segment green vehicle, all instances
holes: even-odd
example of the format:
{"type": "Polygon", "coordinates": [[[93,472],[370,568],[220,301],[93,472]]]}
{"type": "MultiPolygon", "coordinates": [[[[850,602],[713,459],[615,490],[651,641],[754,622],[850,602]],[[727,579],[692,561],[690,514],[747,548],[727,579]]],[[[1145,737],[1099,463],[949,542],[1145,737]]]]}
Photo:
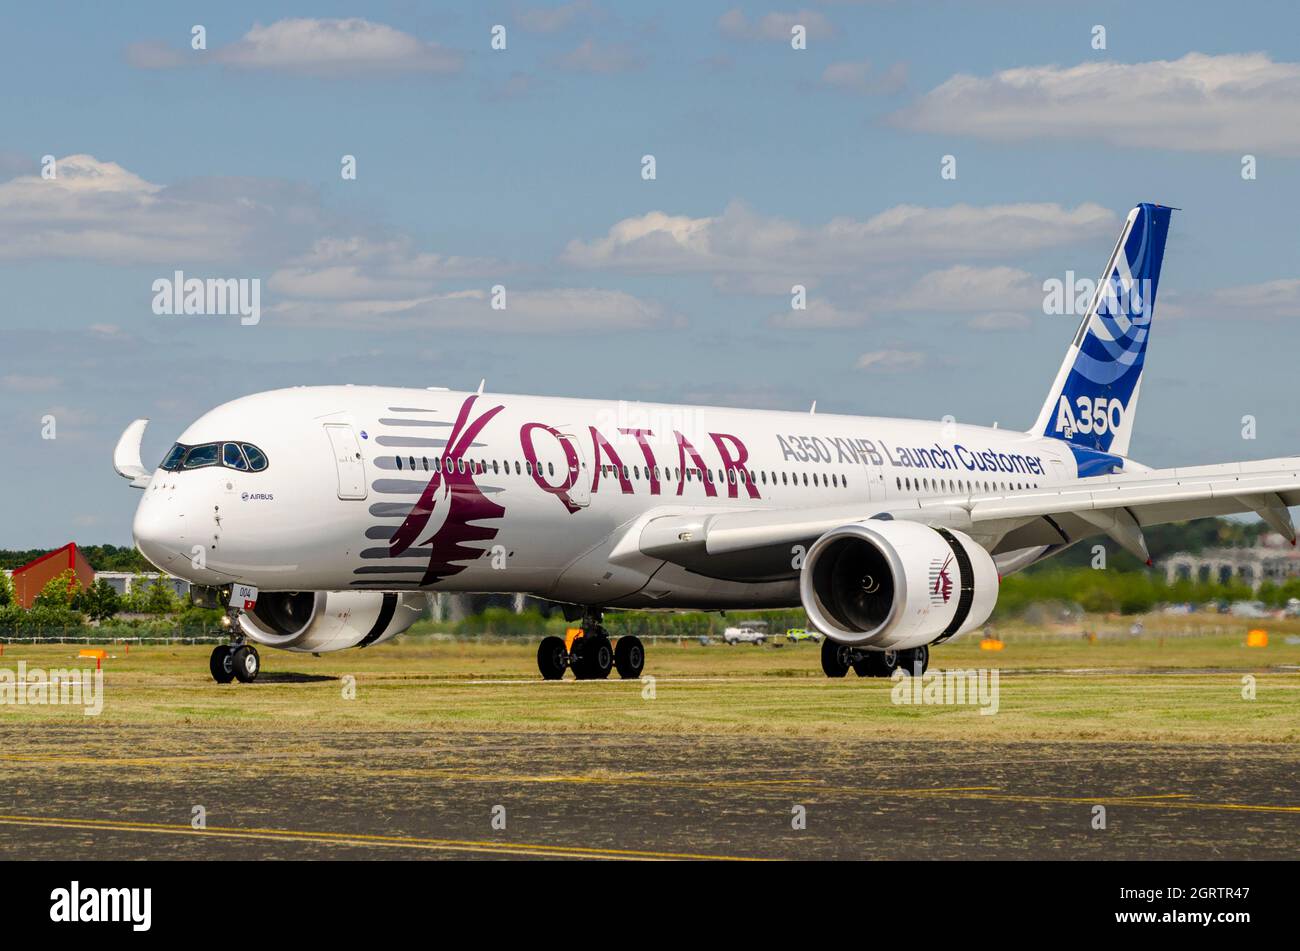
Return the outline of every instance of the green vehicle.
{"type": "Polygon", "coordinates": [[[818,632],[800,628],[791,628],[786,631],[785,635],[788,641],[792,643],[797,643],[803,641],[809,641],[813,643],[819,643],[823,636],[818,632]]]}

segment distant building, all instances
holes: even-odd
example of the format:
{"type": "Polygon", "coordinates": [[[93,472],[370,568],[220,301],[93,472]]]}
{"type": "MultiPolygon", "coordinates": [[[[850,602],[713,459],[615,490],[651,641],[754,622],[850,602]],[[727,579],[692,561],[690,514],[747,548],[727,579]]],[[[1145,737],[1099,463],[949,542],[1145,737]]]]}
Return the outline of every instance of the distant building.
{"type": "Polygon", "coordinates": [[[92,586],[96,577],[93,569],[74,543],[70,543],[13,570],[11,575],[16,603],[25,609],[30,609],[36,598],[47,584],[63,572],[71,569],[82,588],[92,586]]]}
{"type": "Polygon", "coordinates": [[[1256,589],[1266,581],[1279,584],[1289,579],[1300,577],[1300,552],[1279,534],[1271,533],[1260,536],[1256,546],[1206,549],[1196,553],[1182,552],[1167,556],[1160,563],[1168,583],[1172,584],[1181,579],[1225,583],[1236,579],[1256,589]]]}
{"type": "MultiPolygon", "coordinates": [[[[157,572],[143,572],[139,573],[125,572],[100,572],[96,574],[96,579],[105,580],[121,597],[130,594],[137,587],[147,588],[161,575],[157,572]]],[[[177,597],[184,598],[188,596],[190,589],[190,582],[167,574],[166,579],[177,597]]]]}

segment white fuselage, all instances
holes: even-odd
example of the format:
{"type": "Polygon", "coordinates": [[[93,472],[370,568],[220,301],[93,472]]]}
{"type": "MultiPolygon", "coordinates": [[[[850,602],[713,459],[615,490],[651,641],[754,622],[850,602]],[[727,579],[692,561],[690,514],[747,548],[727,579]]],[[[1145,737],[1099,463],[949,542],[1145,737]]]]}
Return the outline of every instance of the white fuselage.
{"type": "Polygon", "coordinates": [[[266,591],[329,590],[523,592],[559,601],[608,607],[701,608],[788,606],[799,604],[798,582],[744,583],[711,579],[620,545],[650,516],[768,508],[793,509],[860,503],[866,518],[873,510],[919,498],[963,500],[974,494],[1055,485],[1080,477],[1074,454],[1061,440],[953,423],[818,414],[361,386],[300,387],[261,393],[221,405],[194,422],[178,439],[185,446],[232,441],[255,445],[267,458],[263,471],[244,471],[219,465],[152,473],[133,525],[138,547],[157,567],[198,584],[248,583],[266,591]]]}

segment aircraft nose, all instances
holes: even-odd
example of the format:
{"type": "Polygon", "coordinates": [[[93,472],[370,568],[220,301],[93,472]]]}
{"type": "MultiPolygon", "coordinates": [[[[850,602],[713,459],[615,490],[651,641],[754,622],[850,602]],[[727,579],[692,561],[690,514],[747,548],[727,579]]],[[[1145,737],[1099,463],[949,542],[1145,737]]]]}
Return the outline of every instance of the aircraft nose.
{"type": "Polygon", "coordinates": [[[133,535],[137,547],[144,556],[161,571],[175,573],[176,564],[181,557],[180,552],[181,519],[166,499],[146,495],[137,508],[133,523],[133,535]]]}

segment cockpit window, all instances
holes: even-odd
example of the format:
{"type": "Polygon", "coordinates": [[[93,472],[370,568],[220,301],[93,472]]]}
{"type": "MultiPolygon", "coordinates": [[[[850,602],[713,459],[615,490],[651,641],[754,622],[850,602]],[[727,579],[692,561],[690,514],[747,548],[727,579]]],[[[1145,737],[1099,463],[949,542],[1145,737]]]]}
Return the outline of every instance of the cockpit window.
{"type": "Polygon", "coordinates": [[[218,464],[218,444],[213,443],[193,447],[189,451],[184,461],[183,468],[192,469],[214,465],[218,464]]]}
{"type": "Polygon", "coordinates": [[[261,471],[266,469],[269,463],[265,454],[255,446],[247,443],[226,442],[188,446],[179,443],[175,443],[159,466],[166,471],[178,471],[219,465],[239,471],[261,471]]]}
{"type": "Polygon", "coordinates": [[[160,466],[163,470],[170,471],[175,471],[180,469],[182,461],[188,448],[181,444],[177,443],[170,450],[160,466]]]}
{"type": "Polygon", "coordinates": [[[261,471],[267,468],[268,464],[267,458],[261,450],[251,444],[243,443],[242,447],[249,464],[249,468],[253,471],[261,471]]]}
{"type": "Polygon", "coordinates": [[[232,442],[224,443],[223,449],[222,460],[224,466],[237,470],[244,471],[248,470],[248,465],[238,444],[232,442]]]}

